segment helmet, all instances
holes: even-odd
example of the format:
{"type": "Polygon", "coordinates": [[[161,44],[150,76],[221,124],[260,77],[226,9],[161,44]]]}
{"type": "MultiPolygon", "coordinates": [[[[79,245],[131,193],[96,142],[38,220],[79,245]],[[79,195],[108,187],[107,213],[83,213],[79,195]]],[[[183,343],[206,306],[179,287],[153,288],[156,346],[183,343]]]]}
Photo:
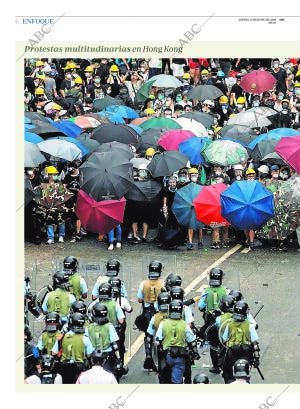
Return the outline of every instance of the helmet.
{"type": "Polygon", "coordinates": [[[45,172],[49,175],[53,174],[57,174],[59,173],[56,167],[54,166],[48,166],[45,168],[45,172]]]}
{"type": "Polygon", "coordinates": [[[85,316],[82,314],[78,312],[74,313],[72,313],[69,318],[68,325],[71,330],[75,333],[84,333],[85,331],[84,327],[85,321],[85,316]]]}
{"type": "Polygon", "coordinates": [[[83,83],[83,82],[82,78],[78,76],[79,77],[76,77],[74,81],[76,83],[74,84],[78,84],[82,85],[83,83]]]}
{"type": "Polygon", "coordinates": [[[44,62],[40,60],[36,61],[35,67],[36,65],[37,69],[39,67],[44,66],[44,62]]]}
{"type": "Polygon", "coordinates": [[[233,297],[235,303],[236,302],[243,300],[243,296],[241,292],[238,290],[231,290],[229,294],[229,295],[233,297]]]}
{"type": "Polygon", "coordinates": [[[208,375],[202,374],[199,374],[195,375],[195,376],[193,380],[193,384],[209,384],[210,382],[208,377],[206,376],[208,375]]]}
{"type": "Polygon", "coordinates": [[[118,274],[120,270],[120,262],[116,259],[112,259],[107,261],[106,266],[107,271],[106,272],[106,276],[111,277],[116,277],[118,274]]]}
{"type": "Polygon", "coordinates": [[[83,301],[79,300],[77,301],[76,301],[72,304],[71,309],[73,313],[78,312],[84,315],[88,314],[87,313],[87,307],[85,303],[83,301]]]}
{"type": "Polygon", "coordinates": [[[145,114],[147,115],[151,115],[155,114],[155,110],[152,108],[146,108],[144,111],[145,114]]]}
{"type": "Polygon", "coordinates": [[[221,286],[223,277],[223,270],[222,270],[218,268],[212,268],[209,273],[209,285],[213,287],[217,287],[221,286]]]}
{"type": "Polygon", "coordinates": [[[68,256],[64,258],[63,262],[64,270],[69,272],[69,274],[77,271],[78,263],[78,259],[73,256],[68,256]]]}
{"type": "Polygon", "coordinates": [[[43,87],[38,87],[37,89],[36,87],[35,94],[36,95],[44,95],[45,91],[43,87]]]}
{"type": "Polygon", "coordinates": [[[250,366],[248,361],[244,359],[237,359],[239,360],[235,361],[233,368],[233,373],[235,378],[244,377],[248,377],[250,372],[250,366]]]}
{"type": "Polygon", "coordinates": [[[169,318],[172,319],[178,320],[182,318],[183,306],[183,302],[180,300],[172,300],[169,305],[169,318]]]}
{"type": "Polygon", "coordinates": [[[243,172],[244,169],[242,165],[241,164],[237,164],[233,166],[233,169],[236,170],[242,170],[243,172]]]}
{"type": "Polygon", "coordinates": [[[56,312],[50,312],[49,314],[48,312],[45,318],[45,322],[46,326],[45,325],[45,330],[50,332],[54,332],[58,329],[61,324],[60,315],[56,312]]]}
{"type": "Polygon", "coordinates": [[[228,102],[228,97],[224,95],[222,95],[219,99],[219,103],[222,104],[227,104],[228,102]]]}
{"type": "Polygon", "coordinates": [[[112,287],[112,296],[114,297],[118,297],[120,295],[121,285],[122,283],[120,279],[116,277],[111,277],[108,281],[108,282],[112,287]]]}
{"type": "Polygon", "coordinates": [[[171,301],[171,297],[170,296],[167,292],[163,292],[159,294],[157,298],[157,302],[159,311],[163,312],[167,312],[168,311],[168,307],[171,301]]]}
{"type": "Polygon", "coordinates": [[[59,288],[68,289],[68,280],[69,278],[67,274],[63,271],[57,271],[53,276],[53,285],[54,289],[59,288]]]}
{"type": "Polygon", "coordinates": [[[248,305],[245,301],[241,300],[242,301],[238,301],[234,306],[233,310],[233,314],[232,318],[237,321],[242,321],[246,320],[247,316],[248,309],[249,309],[248,305]]]}
{"type": "Polygon", "coordinates": [[[149,270],[148,277],[150,280],[154,280],[158,279],[161,275],[162,268],[162,264],[161,262],[157,260],[154,260],[149,263],[149,270]]]}
{"type": "Polygon", "coordinates": [[[262,173],[268,174],[269,172],[269,167],[266,165],[261,165],[257,170],[262,173]]]}
{"type": "Polygon", "coordinates": [[[189,174],[198,174],[199,172],[197,168],[189,168],[188,171],[189,174]]]}
{"type": "Polygon", "coordinates": [[[171,288],[175,286],[179,286],[180,287],[182,283],[182,280],[180,276],[176,274],[172,273],[170,273],[167,277],[165,281],[165,286],[168,292],[171,288]]]}
{"type": "Polygon", "coordinates": [[[172,300],[179,300],[183,301],[184,294],[184,290],[181,288],[183,287],[175,286],[173,287],[172,287],[170,291],[170,295],[172,300]]]}
{"type": "Polygon", "coordinates": [[[146,156],[153,156],[155,153],[155,149],[151,147],[150,147],[146,150],[145,155],[146,156]]]}
{"type": "Polygon", "coordinates": [[[219,303],[219,309],[223,312],[232,312],[235,302],[234,298],[230,295],[228,295],[222,297],[219,303]]]}
{"type": "Polygon", "coordinates": [[[94,69],[92,66],[87,66],[84,70],[84,72],[89,72],[93,73],[94,69]]]}
{"type": "Polygon", "coordinates": [[[52,371],[54,366],[55,360],[54,356],[44,354],[46,355],[42,355],[41,360],[41,367],[42,371],[46,370],[47,371],[52,371]]]}
{"type": "Polygon", "coordinates": [[[97,365],[95,364],[102,365],[106,357],[106,354],[104,353],[99,349],[95,349],[91,355],[92,364],[97,365]]]}
{"type": "Polygon", "coordinates": [[[190,73],[187,72],[183,74],[182,78],[188,80],[192,77],[191,76],[190,73]]]}
{"type": "Polygon", "coordinates": [[[108,310],[106,306],[102,303],[98,302],[92,307],[92,315],[93,321],[100,325],[102,325],[108,322],[108,310]]]}
{"type": "Polygon", "coordinates": [[[201,75],[208,75],[209,73],[207,69],[203,69],[201,72],[201,75]]]}
{"type": "Polygon", "coordinates": [[[63,69],[65,70],[69,70],[78,68],[78,67],[75,63],[71,62],[67,64],[66,65],[63,69]]]}
{"type": "Polygon", "coordinates": [[[245,97],[238,97],[237,100],[237,104],[245,104],[246,100],[245,97]]]}
{"type": "Polygon", "coordinates": [[[100,300],[104,300],[111,299],[112,297],[112,288],[111,284],[107,283],[101,283],[99,287],[99,298],[100,300]]]}
{"type": "Polygon", "coordinates": [[[245,173],[247,175],[252,174],[256,174],[255,170],[252,168],[248,168],[245,173]]]}
{"type": "Polygon", "coordinates": [[[114,66],[113,64],[110,68],[110,72],[119,72],[119,67],[118,66],[114,64],[114,66]]]}
{"type": "Polygon", "coordinates": [[[217,77],[220,77],[225,78],[225,73],[224,72],[220,70],[220,71],[217,72],[217,77]]]}

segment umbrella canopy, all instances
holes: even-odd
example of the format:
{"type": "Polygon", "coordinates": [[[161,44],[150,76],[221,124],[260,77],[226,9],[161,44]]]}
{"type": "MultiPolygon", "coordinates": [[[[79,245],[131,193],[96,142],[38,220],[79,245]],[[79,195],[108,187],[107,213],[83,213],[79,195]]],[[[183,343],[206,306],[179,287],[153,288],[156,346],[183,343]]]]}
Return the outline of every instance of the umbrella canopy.
{"type": "Polygon", "coordinates": [[[220,195],[227,189],[227,185],[221,183],[216,184],[208,186],[204,186],[193,202],[195,209],[197,219],[203,223],[212,227],[228,226],[229,222],[222,216],[221,211],[221,200],[220,195]]]}
{"type": "Polygon", "coordinates": [[[272,90],[276,82],[276,78],[270,73],[266,71],[260,70],[253,70],[253,71],[243,76],[240,84],[241,88],[247,92],[253,92],[253,90],[258,94],[262,93],[266,91],[272,90]]]}
{"type": "Polygon", "coordinates": [[[97,111],[101,111],[105,109],[107,107],[113,105],[124,105],[123,101],[119,99],[110,97],[111,96],[105,96],[104,98],[100,99],[94,99],[93,104],[93,110],[97,111]]]}
{"type": "Polygon", "coordinates": [[[126,124],[125,120],[120,116],[116,113],[109,112],[103,111],[98,112],[98,113],[101,119],[105,119],[109,122],[115,124],[124,124],[122,125],[126,124]]]}
{"type": "Polygon", "coordinates": [[[202,164],[206,162],[202,155],[201,152],[204,147],[212,141],[207,137],[203,137],[203,138],[193,136],[179,144],[179,152],[180,152],[184,154],[188,157],[191,164],[196,165],[202,164]]]}
{"type": "Polygon", "coordinates": [[[77,139],[70,137],[58,137],[54,138],[47,139],[49,140],[61,140],[66,141],[72,143],[77,146],[80,150],[82,154],[82,156],[85,156],[89,154],[90,152],[88,148],[77,139]]]}
{"type": "Polygon", "coordinates": [[[95,129],[92,134],[92,139],[96,140],[100,143],[111,142],[116,141],[125,144],[130,144],[135,146],[139,146],[139,136],[137,132],[129,126],[123,125],[107,124],[103,124],[95,129]]]}
{"type": "Polygon", "coordinates": [[[260,107],[253,107],[247,110],[249,112],[253,112],[257,115],[266,116],[266,117],[276,115],[278,114],[278,111],[275,110],[268,107],[258,106],[260,107]]]}
{"type": "Polygon", "coordinates": [[[269,140],[264,140],[258,143],[257,144],[251,153],[251,158],[258,162],[264,157],[268,154],[274,152],[275,148],[276,145],[278,141],[275,139],[267,139],[269,140]]]}
{"type": "Polygon", "coordinates": [[[65,120],[61,121],[51,121],[50,123],[56,128],[66,135],[66,136],[74,138],[78,137],[82,132],[82,128],[77,125],[76,123],[72,122],[69,120],[65,120]]]}
{"type": "MultiPolygon", "coordinates": [[[[78,116],[74,118],[74,122],[79,128],[84,129],[92,129],[97,127],[101,125],[101,121],[90,116],[78,116]]],[[[100,117],[99,118],[100,120],[100,117]]]]}
{"type": "Polygon", "coordinates": [[[189,91],[187,95],[188,99],[197,99],[201,101],[203,101],[207,99],[209,100],[213,100],[221,96],[223,93],[220,89],[215,86],[211,85],[200,85],[193,88],[189,91]]]}
{"type": "Polygon", "coordinates": [[[174,120],[169,118],[165,118],[160,117],[156,118],[151,118],[138,125],[144,130],[151,128],[160,128],[175,129],[179,129],[183,128],[174,120]]]}
{"type": "Polygon", "coordinates": [[[184,114],[179,116],[179,118],[187,118],[192,119],[196,121],[201,123],[205,128],[207,128],[211,127],[214,123],[214,116],[207,113],[196,111],[193,112],[187,112],[184,114]]]}
{"type": "Polygon", "coordinates": [[[81,172],[81,188],[93,198],[97,201],[109,199],[121,199],[128,191],[132,186],[133,182],[132,171],[132,164],[122,154],[114,152],[94,152],[84,164],[80,166],[81,172]]]}
{"type": "Polygon", "coordinates": [[[127,125],[132,128],[140,135],[143,131],[144,130],[140,127],[136,125],[130,123],[130,124],[127,125]]]}
{"type": "Polygon", "coordinates": [[[155,149],[156,149],[157,145],[158,145],[158,141],[161,135],[167,131],[167,128],[150,128],[148,129],[143,131],[140,136],[140,145],[138,149],[138,152],[142,152],[146,151],[147,148],[151,147],[155,149]]]}
{"type": "Polygon", "coordinates": [[[31,131],[45,138],[57,136],[66,136],[66,134],[62,131],[51,124],[48,120],[44,121],[40,120],[34,120],[33,124],[35,126],[31,131]]]}
{"type": "Polygon", "coordinates": [[[295,130],[291,128],[277,128],[265,133],[259,135],[252,141],[247,145],[248,148],[253,149],[254,149],[258,142],[264,141],[265,140],[274,139],[279,140],[283,137],[285,137],[294,136],[299,134],[299,131],[295,130]]]}
{"type": "Polygon", "coordinates": [[[114,141],[112,142],[107,142],[102,144],[97,148],[96,152],[104,152],[117,153],[121,155],[125,160],[125,158],[129,161],[134,155],[132,150],[129,146],[119,142],[114,141]]]}
{"type": "Polygon", "coordinates": [[[50,210],[55,209],[61,211],[65,210],[64,205],[68,200],[74,196],[72,192],[68,190],[66,186],[61,183],[43,183],[35,189],[36,194],[35,199],[36,203],[50,210]]]}
{"type": "Polygon", "coordinates": [[[144,122],[148,120],[150,118],[146,117],[141,117],[137,118],[131,121],[130,124],[133,125],[138,126],[142,129],[140,125],[144,122]]]}
{"type": "Polygon", "coordinates": [[[268,163],[272,165],[276,164],[279,165],[284,165],[285,163],[283,159],[275,152],[273,152],[264,156],[260,161],[261,162],[268,163]]]}
{"type": "Polygon", "coordinates": [[[252,111],[252,112],[247,110],[239,113],[228,120],[227,125],[240,125],[247,126],[251,128],[258,128],[268,126],[271,124],[271,121],[267,118],[265,116],[259,115],[252,111]]]}
{"type": "Polygon", "coordinates": [[[166,132],[161,135],[158,141],[158,144],[166,150],[178,150],[179,144],[184,141],[192,137],[194,134],[190,131],[180,129],[178,130],[171,130],[166,132]]]}
{"type": "Polygon", "coordinates": [[[86,134],[82,134],[81,136],[77,138],[77,141],[81,142],[88,150],[89,148],[90,153],[91,153],[98,149],[100,146],[99,142],[95,141],[97,140],[92,139],[86,134]]]}
{"type": "Polygon", "coordinates": [[[122,118],[131,119],[135,119],[139,117],[139,116],[135,110],[129,107],[122,105],[110,105],[103,110],[106,112],[107,112],[115,114],[121,117],[122,118]]]}
{"type": "Polygon", "coordinates": [[[226,126],[222,128],[221,133],[222,139],[226,140],[230,140],[241,143],[244,146],[248,145],[248,144],[256,138],[256,134],[254,134],[251,128],[246,126],[238,125],[226,125],[226,126]]]}
{"type": "Polygon", "coordinates": [[[143,181],[135,181],[131,189],[126,193],[125,197],[127,200],[131,200],[141,202],[150,202],[158,198],[162,189],[162,185],[158,182],[154,180],[150,179],[149,180],[143,181]]]}
{"type": "Polygon", "coordinates": [[[203,136],[207,136],[207,131],[204,126],[199,122],[195,120],[190,118],[185,118],[181,117],[176,119],[177,124],[179,124],[184,130],[188,130],[193,133],[192,134],[200,137],[203,136]]]}
{"type": "Polygon", "coordinates": [[[172,207],[172,210],[177,219],[179,224],[185,226],[194,230],[198,230],[205,225],[198,220],[197,220],[195,211],[193,201],[198,195],[204,187],[192,182],[181,188],[176,190],[172,207]]]}
{"type": "Polygon", "coordinates": [[[26,207],[32,200],[35,196],[35,192],[32,185],[31,181],[26,177],[24,177],[24,206],[26,207]]]}
{"type": "Polygon", "coordinates": [[[60,139],[49,139],[49,140],[41,142],[37,144],[40,150],[43,152],[56,157],[62,159],[69,161],[73,161],[73,160],[82,158],[82,153],[80,149],[73,143],[60,139]]]}
{"type": "Polygon", "coordinates": [[[177,151],[167,151],[160,154],[155,155],[151,161],[147,168],[153,177],[168,176],[182,168],[186,166],[189,158],[185,155],[177,151]]]}
{"type": "Polygon", "coordinates": [[[36,127],[32,124],[26,123],[24,123],[24,128],[27,132],[27,130],[31,130],[35,128],[36,127]]]}
{"type": "Polygon", "coordinates": [[[26,123],[33,123],[35,121],[41,121],[47,123],[48,123],[48,121],[47,117],[46,117],[40,113],[36,112],[27,112],[29,111],[25,112],[26,123]]]}
{"type": "Polygon", "coordinates": [[[290,137],[284,137],[276,144],[275,149],[276,152],[291,166],[299,173],[300,173],[300,135],[296,136],[290,137]]]}
{"type": "Polygon", "coordinates": [[[96,201],[81,189],[78,194],[76,208],[76,214],[85,229],[90,232],[105,234],[123,222],[126,201],[123,197],[119,200],[105,200],[98,202],[96,201]]]}
{"type": "Polygon", "coordinates": [[[237,229],[241,230],[250,229],[256,230],[258,228],[264,225],[270,218],[274,216],[274,201],[273,194],[258,181],[252,180],[254,181],[236,181],[221,194],[222,215],[237,229]]]}
{"type": "Polygon", "coordinates": [[[160,88],[177,88],[183,86],[183,83],[180,81],[175,77],[171,75],[162,74],[158,74],[160,75],[153,76],[150,80],[152,84],[150,85],[160,88]]]}
{"type": "Polygon", "coordinates": [[[132,162],[133,168],[138,169],[138,168],[140,165],[145,164],[147,167],[150,163],[150,160],[147,159],[143,157],[134,157],[130,160],[131,164],[132,162]]]}
{"type": "Polygon", "coordinates": [[[43,137],[42,139],[40,136],[30,132],[25,132],[24,135],[24,140],[28,142],[30,142],[36,144],[43,141],[43,137]]]}
{"type": "Polygon", "coordinates": [[[248,155],[247,151],[241,144],[227,140],[216,140],[207,145],[202,149],[201,153],[205,160],[211,163],[223,166],[228,166],[237,164],[242,162],[248,159],[248,155]]]}
{"type": "Polygon", "coordinates": [[[36,167],[41,163],[45,161],[46,161],[46,159],[42,153],[40,152],[39,148],[36,144],[29,142],[25,141],[24,146],[25,153],[24,158],[24,167],[32,167],[30,168],[36,167]]]}

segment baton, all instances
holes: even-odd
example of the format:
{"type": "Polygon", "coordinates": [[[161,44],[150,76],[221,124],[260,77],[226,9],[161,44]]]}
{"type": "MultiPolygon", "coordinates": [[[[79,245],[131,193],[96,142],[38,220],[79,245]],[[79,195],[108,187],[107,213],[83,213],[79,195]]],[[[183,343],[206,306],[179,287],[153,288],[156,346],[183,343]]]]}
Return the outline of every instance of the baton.
{"type": "Polygon", "coordinates": [[[257,370],[262,380],[266,380],[265,379],[259,367],[256,367],[257,370]]]}
{"type": "Polygon", "coordinates": [[[264,307],[264,305],[262,305],[255,314],[253,318],[255,319],[256,317],[264,307]]]}

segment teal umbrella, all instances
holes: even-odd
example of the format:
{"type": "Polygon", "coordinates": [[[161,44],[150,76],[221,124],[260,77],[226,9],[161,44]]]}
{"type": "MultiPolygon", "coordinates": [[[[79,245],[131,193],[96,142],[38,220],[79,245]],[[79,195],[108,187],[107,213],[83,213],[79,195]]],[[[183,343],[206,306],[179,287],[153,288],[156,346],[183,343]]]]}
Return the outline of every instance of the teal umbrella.
{"type": "Polygon", "coordinates": [[[156,118],[151,118],[138,125],[144,130],[152,128],[158,128],[177,129],[182,129],[181,125],[178,124],[175,120],[168,118],[163,118],[160,117],[156,118]]]}
{"type": "Polygon", "coordinates": [[[177,220],[180,225],[185,226],[194,230],[198,230],[205,225],[198,220],[197,220],[195,211],[193,201],[204,187],[192,182],[181,188],[176,190],[172,207],[172,210],[177,220]]]}
{"type": "Polygon", "coordinates": [[[151,79],[144,83],[136,93],[134,102],[135,104],[144,103],[149,96],[150,92],[151,89],[153,85],[152,85],[155,80],[154,81],[152,77],[151,79]]]}
{"type": "Polygon", "coordinates": [[[210,163],[222,166],[228,166],[238,164],[248,159],[248,154],[246,149],[239,143],[227,140],[216,140],[207,145],[202,149],[201,153],[205,160],[210,163]]]}

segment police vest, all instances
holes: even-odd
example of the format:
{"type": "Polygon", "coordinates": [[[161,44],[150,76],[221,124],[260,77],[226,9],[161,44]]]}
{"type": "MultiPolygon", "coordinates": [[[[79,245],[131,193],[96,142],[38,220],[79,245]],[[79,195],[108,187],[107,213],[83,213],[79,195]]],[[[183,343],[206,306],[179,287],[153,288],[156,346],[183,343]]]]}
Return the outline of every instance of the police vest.
{"type": "Polygon", "coordinates": [[[229,347],[231,347],[235,345],[249,344],[251,343],[250,332],[250,322],[247,320],[241,322],[231,319],[229,322],[228,326],[229,334],[229,338],[226,345],[229,347]]]}
{"type": "Polygon", "coordinates": [[[93,323],[87,327],[89,337],[93,346],[97,349],[100,349],[101,351],[105,350],[109,348],[111,343],[110,341],[110,337],[109,330],[111,324],[107,323],[103,325],[98,325],[100,324],[93,323]]]}
{"type": "Polygon", "coordinates": [[[167,312],[157,312],[154,316],[154,320],[153,325],[154,326],[156,333],[157,331],[161,321],[167,318],[168,314],[167,312]]]}
{"type": "Polygon", "coordinates": [[[230,312],[226,312],[220,316],[220,325],[219,327],[220,335],[223,336],[223,334],[227,325],[231,319],[232,317],[232,313],[230,312]]]}
{"type": "Polygon", "coordinates": [[[70,289],[70,293],[74,294],[74,295],[77,301],[78,300],[82,297],[81,296],[80,279],[80,275],[77,273],[74,274],[69,276],[69,282],[71,286],[70,289]]]}
{"type": "Polygon", "coordinates": [[[62,354],[61,361],[67,361],[72,360],[78,362],[83,362],[85,358],[84,334],[66,333],[62,341],[62,354]]]}
{"type": "Polygon", "coordinates": [[[108,311],[108,315],[107,317],[110,323],[115,326],[118,324],[116,310],[116,302],[113,300],[106,300],[102,303],[107,307],[108,311]]]}
{"type": "Polygon", "coordinates": [[[58,288],[57,289],[53,291],[48,294],[48,302],[47,309],[48,307],[48,312],[56,312],[60,315],[62,316],[66,316],[69,314],[70,310],[70,301],[69,292],[58,288]]]}
{"type": "Polygon", "coordinates": [[[161,288],[163,287],[163,283],[161,279],[155,280],[151,280],[147,279],[149,280],[145,280],[143,284],[143,288],[144,302],[148,303],[153,304],[156,302],[158,294],[161,292],[161,288]]]}
{"type": "Polygon", "coordinates": [[[42,341],[43,345],[46,350],[46,354],[51,356],[51,352],[54,345],[57,339],[57,335],[60,335],[61,333],[60,331],[50,332],[44,331],[42,334],[42,341]]]}
{"type": "Polygon", "coordinates": [[[50,373],[46,374],[41,374],[39,375],[41,382],[41,384],[54,384],[55,379],[56,375],[57,374],[53,374],[50,373]]]}
{"type": "Polygon", "coordinates": [[[184,347],[186,344],[186,337],[185,333],[186,329],[186,324],[184,320],[180,320],[166,319],[162,324],[163,344],[163,348],[166,349],[170,347],[184,347]]]}
{"type": "Polygon", "coordinates": [[[206,311],[209,312],[214,310],[218,308],[220,299],[227,294],[226,293],[225,287],[221,286],[219,287],[208,287],[205,291],[207,292],[206,303],[206,311]]]}

